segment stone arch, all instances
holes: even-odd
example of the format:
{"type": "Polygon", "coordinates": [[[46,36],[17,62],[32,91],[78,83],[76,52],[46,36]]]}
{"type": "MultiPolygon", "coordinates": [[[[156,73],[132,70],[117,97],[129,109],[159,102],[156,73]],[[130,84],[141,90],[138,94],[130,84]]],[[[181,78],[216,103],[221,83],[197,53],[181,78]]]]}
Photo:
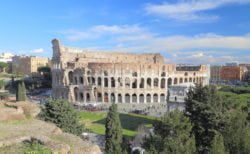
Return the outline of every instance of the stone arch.
{"type": "Polygon", "coordinates": [[[180,84],[183,83],[183,77],[182,79],[181,77],[179,82],[180,84]]]}
{"type": "Polygon", "coordinates": [[[185,77],[184,82],[187,83],[188,81],[187,77],[186,79],[185,77]]]}
{"type": "Polygon", "coordinates": [[[97,81],[97,85],[100,86],[102,86],[102,81],[101,77],[98,77],[97,81]]]}
{"type": "Polygon", "coordinates": [[[171,86],[172,84],[172,78],[168,78],[168,86],[171,86]]]}
{"type": "Polygon", "coordinates": [[[76,86],[74,89],[74,95],[75,101],[78,101],[78,92],[79,90],[76,86]]]}
{"type": "Polygon", "coordinates": [[[151,78],[147,78],[147,87],[151,87],[152,83],[152,82],[151,78]]]}
{"type": "Polygon", "coordinates": [[[144,103],[144,96],[145,95],[141,94],[139,96],[139,101],[140,103],[144,103]]]}
{"type": "Polygon", "coordinates": [[[71,70],[68,74],[69,83],[72,84],[73,84],[73,72],[71,70]]]}
{"type": "Polygon", "coordinates": [[[84,84],[84,81],[82,76],[79,77],[80,84],[84,84]]]}
{"type": "Polygon", "coordinates": [[[93,76],[91,79],[91,82],[94,86],[95,84],[95,78],[93,76]]]}
{"type": "Polygon", "coordinates": [[[102,102],[102,93],[97,93],[97,102],[102,102]]]}
{"type": "Polygon", "coordinates": [[[108,76],[108,71],[105,70],[104,72],[104,76],[108,76]]]}
{"type": "Polygon", "coordinates": [[[137,77],[138,75],[138,73],[137,72],[133,72],[132,75],[133,77],[137,77]]]}
{"type": "Polygon", "coordinates": [[[132,96],[132,101],[133,103],[137,103],[137,96],[138,95],[134,94],[132,96]]]}
{"type": "Polygon", "coordinates": [[[115,103],[116,98],[115,100],[115,94],[113,93],[111,93],[110,98],[111,103],[115,103]]]}
{"type": "Polygon", "coordinates": [[[130,88],[130,80],[127,76],[127,78],[125,78],[125,86],[126,88],[130,88]]]}
{"type": "Polygon", "coordinates": [[[140,83],[140,88],[144,88],[145,87],[144,84],[144,78],[141,78],[140,83]]]}
{"type": "Polygon", "coordinates": [[[193,79],[193,83],[197,82],[196,81],[194,77],[193,79]]]}
{"type": "Polygon", "coordinates": [[[154,86],[155,88],[159,87],[159,79],[158,78],[154,78],[154,86]]]}
{"type": "Polygon", "coordinates": [[[147,94],[146,98],[146,102],[149,103],[151,102],[151,95],[149,94],[147,94]]]}
{"type": "Polygon", "coordinates": [[[88,78],[87,76],[88,84],[90,85],[92,80],[91,79],[90,75],[88,78]]]}
{"type": "Polygon", "coordinates": [[[111,77],[111,87],[115,87],[115,81],[114,77],[111,77]]]}
{"type": "Polygon", "coordinates": [[[153,100],[154,104],[156,102],[158,102],[158,94],[155,93],[153,96],[153,100]]]}
{"type": "Polygon", "coordinates": [[[174,85],[178,84],[178,79],[176,78],[174,78],[174,85]]]}
{"type": "Polygon", "coordinates": [[[122,95],[120,94],[118,94],[118,103],[122,103],[122,95]]]}
{"type": "Polygon", "coordinates": [[[160,101],[161,103],[165,103],[166,99],[165,101],[165,94],[162,93],[160,96],[160,101]]]}
{"type": "Polygon", "coordinates": [[[80,101],[84,101],[84,96],[83,92],[80,92],[80,101]]]}
{"type": "Polygon", "coordinates": [[[127,92],[127,94],[125,94],[125,103],[130,103],[130,96],[127,92]]]}
{"type": "Polygon", "coordinates": [[[91,98],[90,100],[90,94],[88,93],[86,93],[86,102],[90,102],[91,98]]]}
{"type": "Polygon", "coordinates": [[[189,80],[189,82],[192,82],[192,77],[190,77],[189,80]]]}
{"type": "Polygon", "coordinates": [[[104,87],[108,87],[108,78],[106,76],[104,79],[104,87]]]}
{"type": "Polygon", "coordinates": [[[118,86],[121,87],[123,86],[123,81],[121,77],[118,77],[117,82],[118,80],[118,86]]]}
{"type": "Polygon", "coordinates": [[[165,87],[166,83],[166,80],[167,79],[163,78],[161,80],[161,88],[167,88],[165,87]]]}
{"type": "Polygon", "coordinates": [[[109,98],[108,93],[104,93],[104,102],[107,103],[109,102],[109,98]]]}

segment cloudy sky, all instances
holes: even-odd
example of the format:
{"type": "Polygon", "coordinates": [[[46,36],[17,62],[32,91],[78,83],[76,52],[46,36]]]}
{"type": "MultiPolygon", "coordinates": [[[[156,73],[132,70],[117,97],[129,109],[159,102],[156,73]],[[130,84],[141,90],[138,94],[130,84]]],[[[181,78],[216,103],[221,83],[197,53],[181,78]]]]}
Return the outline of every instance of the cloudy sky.
{"type": "Polygon", "coordinates": [[[250,0],[143,0],[57,0],[42,0],[38,1],[32,0],[2,0],[0,7],[0,53],[5,52],[11,52],[17,54],[39,55],[48,57],[52,56],[51,41],[54,38],[59,38],[64,45],[80,47],[92,50],[101,50],[122,51],[140,53],[148,53],[155,52],[163,54],[166,58],[166,62],[173,63],[183,63],[198,64],[202,63],[217,64],[234,61],[245,62],[250,62],[250,0]]]}

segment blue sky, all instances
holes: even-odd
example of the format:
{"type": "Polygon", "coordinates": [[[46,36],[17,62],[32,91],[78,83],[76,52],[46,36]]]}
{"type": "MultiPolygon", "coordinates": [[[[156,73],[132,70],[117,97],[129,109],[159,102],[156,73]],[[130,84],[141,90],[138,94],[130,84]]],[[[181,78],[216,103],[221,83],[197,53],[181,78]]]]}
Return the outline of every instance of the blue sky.
{"type": "Polygon", "coordinates": [[[0,53],[5,52],[11,52],[17,54],[37,55],[49,57],[52,55],[51,42],[52,38],[58,38],[64,45],[80,47],[92,50],[101,50],[133,52],[140,53],[157,52],[163,54],[166,58],[166,62],[173,63],[192,63],[196,64],[205,63],[215,64],[234,61],[245,62],[250,62],[250,0],[163,0],[104,0],[100,1],[96,0],[73,0],[69,1],[63,0],[44,0],[40,1],[30,0],[2,0],[0,3],[0,53]]]}

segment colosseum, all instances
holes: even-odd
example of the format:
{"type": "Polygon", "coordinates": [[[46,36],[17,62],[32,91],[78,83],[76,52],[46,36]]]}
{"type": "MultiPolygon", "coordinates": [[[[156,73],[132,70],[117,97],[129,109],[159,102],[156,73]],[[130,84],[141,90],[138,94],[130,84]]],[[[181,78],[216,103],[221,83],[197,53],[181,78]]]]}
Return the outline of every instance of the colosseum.
{"type": "Polygon", "coordinates": [[[194,66],[180,66],[173,64],[165,64],[163,56],[157,53],[141,54],[114,52],[94,52],[83,49],[74,48],[61,45],[59,40],[56,39],[52,40],[53,50],[53,56],[52,61],[53,65],[52,70],[52,97],[57,98],[66,99],[73,103],[91,103],[93,102],[108,103],[112,102],[117,103],[165,103],[166,101],[168,87],[172,85],[176,85],[184,83],[199,83],[204,85],[208,84],[209,78],[209,69],[206,65],[194,66]]]}

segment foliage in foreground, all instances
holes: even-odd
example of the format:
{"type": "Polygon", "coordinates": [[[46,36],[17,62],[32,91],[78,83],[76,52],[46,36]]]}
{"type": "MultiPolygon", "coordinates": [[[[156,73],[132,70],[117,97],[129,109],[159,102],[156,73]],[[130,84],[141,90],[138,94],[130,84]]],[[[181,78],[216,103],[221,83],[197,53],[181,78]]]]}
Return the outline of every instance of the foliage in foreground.
{"type": "Polygon", "coordinates": [[[48,100],[41,112],[40,115],[40,116],[43,120],[48,121],[54,123],[60,128],[64,131],[67,132],[77,135],[81,135],[84,129],[84,127],[83,125],[79,123],[79,118],[78,114],[70,104],[70,103],[64,100],[54,100],[50,99],[52,100],[48,100]]]}
{"type": "Polygon", "coordinates": [[[143,146],[149,154],[156,154],[160,153],[161,154],[166,153],[173,154],[194,153],[196,152],[195,141],[194,136],[190,135],[192,127],[192,126],[189,120],[189,118],[185,117],[183,113],[179,111],[175,110],[175,111],[169,113],[165,115],[164,116],[161,120],[161,121],[156,122],[154,126],[154,134],[152,134],[144,140],[143,146]]]}
{"type": "Polygon", "coordinates": [[[111,154],[117,153],[118,154],[122,153],[121,142],[122,144],[122,130],[120,121],[119,117],[119,113],[117,111],[117,105],[113,103],[110,107],[107,115],[105,127],[106,128],[105,135],[105,149],[106,153],[111,154]]]}

